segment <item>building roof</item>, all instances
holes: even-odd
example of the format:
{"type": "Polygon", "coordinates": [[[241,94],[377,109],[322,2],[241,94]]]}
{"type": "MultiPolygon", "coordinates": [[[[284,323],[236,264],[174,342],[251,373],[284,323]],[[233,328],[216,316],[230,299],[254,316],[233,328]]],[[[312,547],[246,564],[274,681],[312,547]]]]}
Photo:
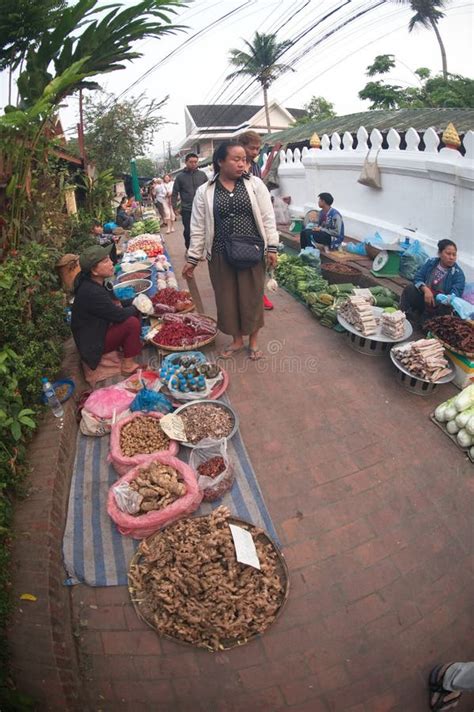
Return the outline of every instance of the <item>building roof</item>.
{"type": "Polygon", "coordinates": [[[363,125],[368,132],[375,128],[382,132],[387,132],[391,127],[400,132],[406,131],[411,127],[420,132],[424,131],[431,127],[438,132],[443,132],[449,122],[453,123],[459,134],[463,134],[470,130],[474,130],[474,109],[454,108],[421,108],[419,109],[380,110],[373,110],[336,117],[324,120],[315,120],[264,136],[263,139],[266,143],[273,144],[278,141],[285,145],[302,143],[310,139],[311,135],[315,132],[320,136],[337,132],[341,135],[345,132],[355,133],[363,125]]]}
{"type": "MultiPolygon", "coordinates": [[[[188,110],[197,128],[204,127],[237,127],[250,120],[258,112],[263,109],[263,104],[255,105],[213,104],[215,105],[187,105],[188,110]]],[[[306,112],[302,109],[297,109],[287,108],[286,110],[296,119],[306,115],[306,112]]]]}

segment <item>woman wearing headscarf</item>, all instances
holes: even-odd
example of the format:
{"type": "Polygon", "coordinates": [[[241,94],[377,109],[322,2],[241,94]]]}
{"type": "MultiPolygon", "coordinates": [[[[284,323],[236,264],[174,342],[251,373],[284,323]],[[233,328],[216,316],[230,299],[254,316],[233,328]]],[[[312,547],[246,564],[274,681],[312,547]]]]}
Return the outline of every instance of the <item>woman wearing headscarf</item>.
{"type": "Polygon", "coordinates": [[[192,278],[197,265],[204,257],[208,260],[210,276],[215,295],[219,330],[232,336],[232,340],[221,353],[221,358],[228,358],[245,349],[244,337],[248,336],[248,355],[251,360],[259,360],[265,356],[258,346],[258,334],[263,325],[263,295],[266,266],[272,269],[276,266],[279,237],[276,226],[273,208],[268,190],[260,179],[247,173],[247,162],[245,150],[238,141],[225,141],[215,151],[213,157],[214,177],[198,188],[194,199],[191,220],[191,240],[183,273],[186,278],[192,278]],[[234,247],[245,242],[251,246],[254,264],[244,267],[233,258],[234,247]]]}

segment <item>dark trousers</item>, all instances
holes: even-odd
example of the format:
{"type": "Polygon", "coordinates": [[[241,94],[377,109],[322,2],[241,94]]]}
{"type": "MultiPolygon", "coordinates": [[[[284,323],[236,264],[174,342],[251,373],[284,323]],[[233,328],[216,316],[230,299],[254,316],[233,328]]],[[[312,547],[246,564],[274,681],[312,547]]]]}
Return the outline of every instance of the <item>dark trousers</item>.
{"type": "Polygon", "coordinates": [[[453,312],[449,305],[437,304],[433,307],[429,307],[424,300],[424,296],[420,290],[413,284],[409,284],[403,291],[400,301],[400,309],[407,314],[408,317],[420,316],[423,322],[437,316],[449,315],[453,312]]]}
{"type": "Polygon", "coordinates": [[[190,236],[191,238],[190,232],[191,210],[186,210],[182,209],[181,214],[183,225],[183,233],[186,249],[189,249],[190,241],[190,236]]]}
{"type": "Polygon", "coordinates": [[[135,357],[141,352],[142,348],[140,337],[141,326],[140,319],[134,316],[130,316],[125,321],[118,323],[114,323],[109,326],[106,335],[103,354],[115,351],[121,347],[125,358],[135,357]]]}
{"type": "Polygon", "coordinates": [[[301,249],[305,249],[307,247],[314,246],[313,242],[314,243],[318,243],[330,247],[331,245],[332,238],[330,234],[324,231],[317,231],[313,232],[312,228],[306,228],[301,231],[300,236],[300,243],[301,249]]]}

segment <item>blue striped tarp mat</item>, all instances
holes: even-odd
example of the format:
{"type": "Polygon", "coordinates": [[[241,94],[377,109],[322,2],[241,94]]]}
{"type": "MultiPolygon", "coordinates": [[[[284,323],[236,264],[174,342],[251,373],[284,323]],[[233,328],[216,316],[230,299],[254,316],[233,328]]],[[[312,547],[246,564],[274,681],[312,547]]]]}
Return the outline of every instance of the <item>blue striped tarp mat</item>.
{"type": "MultiPolygon", "coordinates": [[[[65,565],[69,578],[66,583],[83,583],[93,586],[125,585],[130,561],[138,545],[136,540],[121,535],[107,513],[106,503],[109,489],[119,477],[107,460],[110,436],[98,438],[85,436],[78,432],[77,447],[69,499],[67,519],[63,541],[63,553],[65,565]]],[[[240,433],[238,432],[228,443],[228,452],[233,464],[236,477],[232,489],[218,502],[201,504],[195,515],[207,514],[221,504],[226,505],[233,515],[264,529],[273,540],[278,543],[277,535],[240,433]]],[[[181,447],[179,457],[187,462],[190,452],[189,448],[181,447]]],[[[230,403],[225,395],[223,401],[230,403]]]]}

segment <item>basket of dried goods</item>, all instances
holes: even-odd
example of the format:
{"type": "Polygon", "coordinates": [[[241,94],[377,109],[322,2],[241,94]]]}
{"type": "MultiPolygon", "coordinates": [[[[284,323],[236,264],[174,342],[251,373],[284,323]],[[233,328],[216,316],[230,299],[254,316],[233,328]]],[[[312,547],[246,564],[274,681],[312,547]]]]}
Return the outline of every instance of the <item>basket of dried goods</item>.
{"type": "Polygon", "coordinates": [[[194,448],[191,453],[189,464],[193,470],[197,472],[198,485],[203,494],[203,501],[215,501],[221,498],[232,487],[235,477],[234,470],[227,451],[227,440],[223,438],[220,442],[212,441],[202,441],[199,446],[194,448]]]}
{"type": "Polygon", "coordinates": [[[158,453],[148,464],[135,467],[109,489],[107,504],[108,514],[116,524],[120,533],[140,539],[149,535],[161,528],[195,511],[202,501],[202,493],[198,486],[196,476],[191,467],[167,453],[158,453]]]}
{"type": "Polygon", "coordinates": [[[121,274],[117,279],[117,284],[123,284],[132,281],[136,280],[145,279],[149,280],[151,276],[151,270],[142,269],[144,270],[121,274]]]}
{"type": "Polygon", "coordinates": [[[211,317],[199,314],[174,314],[170,313],[163,316],[161,323],[151,332],[150,341],[161,350],[173,352],[195,350],[203,347],[211,343],[215,340],[217,333],[217,322],[211,317]]]}
{"type": "Polygon", "coordinates": [[[195,307],[190,292],[186,290],[179,290],[172,287],[168,287],[161,289],[152,297],[152,302],[154,306],[154,312],[156,316],[161,316],[167,313],[186,313],[194,310],[195,307]]]}
{"type": "Polygon", "coordinates": [[[358,278],[362,277],[362,272],[358,269],[349,265],[341,263],[333,263],[327,262],[321,265],[321,275],[331,284],[345,283],[352,282],[357,283],[358,278]]]}
{"type": "Polygon", "coordinates": [[[181,406],[172,414],[166,416],[167,420],[179,418],[183,425],[185,435],[185,439],[179,441],[182,445],[192,448],[199,444],[205,439],[218,440],[224,438],[229,439],[233,437],[237,431],[239,426],[238,417],[234,410],[228,405],[219,401],[203,400],[196,403],[188,403],[181,406]]]}
{"type": "Polygon", "coordinates": [[[145,414],[138,411],[114,424],[111,431],[109,460],[118,474],[123,475],[136,466],[150,462],[157,453],[165,451],[174,456],[178,453],[179,447],[178,443],[168,437],[161,427],[160,421],[164,414],[151,412],[145,414]]]}
{"type": "Polygon", "coordinates": [[[277,547],[264,531],[249,523],[233,518],[225,507],[220,506],[208,516],[189,518],[177,522],[142,541],[131,562],[128,578],[130,596],[138,617],[162,636],[179,642],[213,651],[228,650],[246,643],[265,632],[281,613],[289,592],[289,576],[286,562],[277,547]],[[240,541],[245,541],[252,554],[249,558],[243,555],[240,541]]]}
{"type": "Polygon", "coordinates": [[[471,324],[456,316],[447,315],[445,316],[436,317],[424,323],[424,328],[430,332],[447,348],[459,354],[472,358],[474,357],[474,328],[471,324]]]}

